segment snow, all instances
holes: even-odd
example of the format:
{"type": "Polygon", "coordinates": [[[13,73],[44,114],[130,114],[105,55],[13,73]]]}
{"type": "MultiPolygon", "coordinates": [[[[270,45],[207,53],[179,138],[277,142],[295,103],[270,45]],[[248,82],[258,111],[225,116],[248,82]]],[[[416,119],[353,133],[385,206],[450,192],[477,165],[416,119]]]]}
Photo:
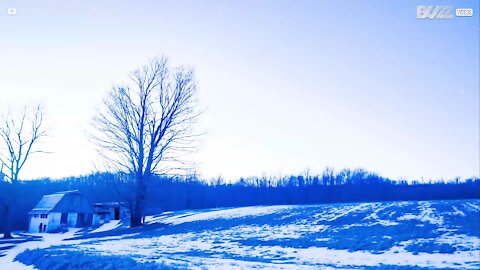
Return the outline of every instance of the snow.
{"type": "Polygon", "coordinates": [[[360,212],[365,211],[371,208],[372,208],[372,204],[366,203],[361,203],[363,204],[350,205],[342,207],[336,207],[332,209],[334,210],[325,214],[321,213],[317,214],[316,217],[320,220],[330,221],[330,222],[354,212],[360,212]]]}
{"type": "Polygon", "coordinates": [[[434,209],[430,206],[432,206],[430,202],[427,202],[423,201],[418,203],[420,207],[416,208],[421,212],[417,215],[415,215],[411,213],[404,214],[404,215],[396,219],[400,221],[405,220],[419,220],[423,222],[427,222],[431,224],[438,225],[442,225],[444,221],[442,216],[438,215],[436,215],[434,209]]]}
{"type": "Polygon", "coordinates": [[[391,221],[387,220],[383,220],[379,219],[377,222],[369,223],[366,225],[371,226],[375,225],[390,226],[395,226],[399,224],[398,222],[391,221]]]}
{"type": "MultiPolygon", "coordinates": [[[[342,267],[355,266],[377,266],[381,264],[389,264],[403,266],[416,265],[422,267],[446,267],[465,269],[475,269],[475,267],[467,263],[478,257],[478,251],[458,251],[453,254],[433,254],[423,253],[416,255],[399,248],[393,249],[381,254],[373,254],[363,251],[350,252],[346,250],[335,250],[322,247],[298,248],[293,248],[277,246],[258,246],[252,247],[241,245],[232,241],[217,243],[212,239],[213,231],[199,235],[192,233],[169,235],[145,239],[121,239],[113,243],[104,241],[88,245],[83,245],[81,249],[94,250],[103,254],[115,254],[140,256],[145,257],[154,256],[166,256],[171,262],[194,261],[199,258],[180,254],[200,250],[214,250],[219,253],[227,251],[236,256],[245,257],[260,257],[264,259],[287,258],[289,260],[281,260],[282,266],[286,263],[296,265],[322,265],[334,264],[342,267]]],[[[224,259],[209,258],[209,264],[202,263],[202,269],[216,269],[225,264],[224,259]]],[[[229,232],[222,232],[223,236],[229,232]]],[[[161,262],[166,258],[161,257],[161,262]]],[[[206,260],[203,256],[201,260],[206,260]]],[[[250,266],[254,263],[250,262],[250,266]]]]}
{"type": "Polygon", "coordinates": [[[202,221],[220,219],[229,219],[246,217],[266,215],[273,213],[276,213],[280,211],[287,210],[292,208],[292,206],[253,206],[251,207],[245,207],[229,209],[217,210],[206,212],[191,212],[181,215],[173,216],[169,216],[165,215],[158,217],[151,217],[153,216],[146,217],[146,222],[150,224],[160,222],[173,225],[176,225],[189,222],[202,221]]]}
{"type": "MultiPolygon", "coordinates": [[[[248,222],[222,229],[193,231],[154,236],[147,238],[120,239],[112,241],[103,241],[93,242],[77,247],[92,252],[108,255],[128,255],[141,260],[165,262],[178,266],[186,266],[190,269],[216,269],[220,268],[237,269],[298,269],[300,264],[302,269],[348,269],[353,267],[389,265],[426,267],[431,268],[478,269],[478,256],[480,241],[478,237],[455,233],[452,229],[446,227],[442,216],[460,211],[456,208],[449,212],[441,213],[431,202],[407,203],[370,203],[317,206],[315,215],[301,217],[301,212],[308,208],[304,206],[247,207],[231,209],[210,210],[206,212],[192,212],[166,213],[148,219],[150,223],[161,222],[173,225],[206,220],[216,222],[221,226],[222,219],[242,218],[276,214],[268,224],[252,224],[248,222]],[[341,217],[358,217],[361,222],[348,224],[341,227],[343,231],[351,228],[377,225],[386,226],[400,226],[403,220],[416,220],[421,223],[412,226],[422,226],[426,223],[438,226],[438,231],[445,232],[438,238],[420,238],[404,241],[380,253],[372,253],[368,250],[350,251],[346,249],[335,249],[321,246],[295,247],[276,245],[262,245],[263,242],[252,242],[256,239],[278,243],[282,241],[298,241],[328,230],[338,231],[332,224],[341,217]],[[440,244],[446,243],[459,248],[454,253],[441,253],[409,252],[406,247],[420,243],[429,243],[429,241],[440,244]],[[402,212],[401,207],[406,207],[416,214],[409,213],[396,218],[391,213],[402,212]]],[[[334,232],[330,237],[313,237],[317,243],[329,241],[336,237],[334,232]]],[[[395,240],[394,236],[385,235],[379,238],[389,240],[395,240]]]]}
{"type": "Polygon", "coordinates": [[[107,231],[117,228],[119,225],[120,227],[120,220],[114,220],[104,224],[92,231],[91,232],[91,233],[95,233],[107,231]]]}
{"type": "MultiPolygon", "coordinates": [[[[140,233],[71,241],[61,241],[73,235],[71,231],[61,235],[37,234],[44,236],[44,241],[23,243],[8,251],[7,257],[0,258],[0,265],[12,270],[33,269],[11,261],[16,255],[27,248],[44,247],[63,244],[62,249],[105,255],[125,255],[139,261],[155,261],[190,269],[346,269],[372,266],[393,265],[410,267],[414,266],[430,268],[479,269],[480,235],[473,233],[471,227],[465,227],[463,222],[476,218],[478,201],[426,202],[405,202],[342,204],[307,206],[271,206],[171,212],[145,218],[148,224],[161,223],[169,225],[160,229],[156,226],[144,236],[140,233]],[[444,245],[448,246],[446,253],[429,252],[444,245]],[[388,243],[379,247],[375,244],[382,241],[388,243]],[[209,222],[193,224],[199,221],[209,222]]],[[[112,230],[120,225],[117,220],[95,229],[92,233],[112,230]]]]}
{"type": "Polygon", "coordinates": [[[436,241],[438,243],[446,243],[457,247],[461,247],[464,249],[478,249],[480,246],[480,239],[479,237],[464,235],[466,234],[458,234],[446,233],[437,238],[436,241]]]}
{"type": "MultiPolygon", "coordinates": [[[[275,263],[253,262],[238,260],[219,258],[195,257],[197,258],[189,258],[189,262],[188,269],[198,270],[213,269],[218,269],[241,270],[249,269],[288,270],[297,270],[299,269],[298,265],[294,264],[279,264],[275,263]]],[[[178,260],[172,260],[168,259],[166,260],[158,260],[158,262],[170,264],[178,264],[178,260]]],[[[340,268],[328,266],[322,266],[321,270],[337,270],[340,268]]],[[[304,265],[301,269],[310,270],[314,270],[319,268],[317,267],[304,265]]]]}
{"type": "Polygon", "coordinates": [[[450,213],[453,215],[456,215],[464,217],[465,215],[465,213],[464,212],[459,210],[457,207],[453,206],[452,209],[453,207],[454,212],[450,213]]]}
{"type": "Polygon", "coordinates": [[[420,220],[424,222],[428,222],[432,224],[441,225],[443,224],[443,217],[434,213],[434,211],[431,206],[433,205],[429,202],[424,202],[426,201],[422,202],[419,202],[421,212],[420,215],[420,220]]]}
{"type": "Polygon", "coordinates": [[[2,269],[15,270],[28,270],[35,269],[34,267],[25,265],[19,262],[13,261],[16,256],[20,253],[28,249],[46,248],[55,245],[62,244],[62,240],[73,237],[80,229],[72,229],[67,232],[60,234],[38,233],[34,233],[30,235],[43,237],[42,241],[31,241],[18,244],[14,247],[6,251],[6,255],[0,258],[0,264],[2,267],[2,269]]]}
{"type": "Polygon", "coordinates": [[[477,204],[471,203],[467,203],[466,205],[471,208],[477,211],[477,212],[480,211],[480,206],[477,202],[477,204]]]}
{"type": "Polygon", "coordinates": [[[410,213],[409,213],[407,214],[406,214],[402,216],[397,218],[397,220],[401,220],[399,221],[406,220],[414,220],[419,218],[417,216],[410,213]]]}
{"type": "Polygon", "coordinates": [[[313,233],[322,231],[329,227],[325,225],[310,225],[306,224],[296,223],[297,224],[281,225],[274,226],[268,225],[264,225],[260,226],[252,225],[247,226],[245,225],[237,226],[223,232],[227,235],[234,236],[234,239],[243,239],[247,235],[251,237],[261,238],[262,240],[283,239],[297,239],[307,233],[313,233]]]}
{"type": "Polygon", "coordinates": [[[379,225],[386,226],[394,226],[399,224],[400,223],[394,221],[382,219],[378,216],[381,212],[393,207],[397,206],[397,204],[386,204],[380,207],[377,206],[380,204],[373,204],[371,208],[375,208],[372,213],[364,218],[365,221],[374,221],[366,224],[369,226],[379,225]]]}
{"type": "Polygon", "coordinates": [[[0,242],[0,249],[3,248],[8,247],[13,245],[14,244],[8,243],[6,243],[4,244],[0,242]]]}

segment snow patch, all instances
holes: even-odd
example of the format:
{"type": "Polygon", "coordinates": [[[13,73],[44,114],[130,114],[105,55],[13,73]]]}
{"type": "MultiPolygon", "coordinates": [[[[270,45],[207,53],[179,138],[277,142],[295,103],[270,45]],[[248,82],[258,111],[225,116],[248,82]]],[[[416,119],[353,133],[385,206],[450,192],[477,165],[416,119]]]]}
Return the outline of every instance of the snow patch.
{"type": "Polygon", "coordinates": [[[252,207],[247,207],[228,209],[208,211],[209,212],[192,212],[174,216],[148,217],[149,224],[160,222],[163,223],[174,225],[190,222],[201,221],[213,220],[218,219],[230,219],[266,215],[279,212],[290,209],[294,206],[256,206],[252,207]]]}
{"type": "Polygon", "coordinates": [[[94,233],[103,232],[115,229],[116,228],[119,226],[120,226],[120,220],[114,220],[112,221],[111,221],[102,225],[94,230],[93,230],[89,233],[94,233]]]}
{"type": "Polygon", "coordinates": [[[6,252],[5,256],[0,257],[0,266],[2,266],[2,269],[15,270],[30,270],[35,269],[34,267],[25,265],[17,261],[13,261],[16,256],[20,253],[28,249],[47,248],[51,246],[61,244],[64,239],[71,238],[81,229],[71,229],[65,233],[54,234],[46,233],[33,233],[29,235],[44,237],[42,241],[31,241],[18,244],[14,247],[10,249],[6,252]]]}
{"type": "MultiPolygon", "coordinates": [[[[227,258],[222,258],[223,254],[219,254],[220,258],[209,256],[209,258],[185,255],[186,253],[194,251],[212,251],[227,253],[235,256],[264,259],[276,259],[275,263],[282,263],[280,269],[288,268],[282,266],[295,265],[298,270],[299,265],[312,266],[336,265],[340,267],[359,266],[378,266],[385,264],[403,266],[420,266],[418,267],[477,269],[470,262],[474,261],[479,251],[458,251],[453,254],[435,254],[421,253],[417,255],[407,252],[402,248],[393,249],[381,254],[373,254],[366,251],[360,251],[350,252],[346,250],[335,250],[322,247],[296,248],[277,246],[246,246],[233,241],[216,242],[212,237],[213,232],[199,234],[190,233],[171,235],[167,235],[145,239],[124,239],[118,240],[114,243],[102,241],[94,244],[79,246],[79,248],[96,251],[102,254],[130,255],[154,258],[160,261],[168,261],[180,263],[193,262],[188,268],[195,268],[195,261],[201,261],[201,269],[218,269],[220,265],[224,266],[227,258]]],[[[260,268],[263,263],[249,262],[247,267],[254,268],[257,263],[260,268]]],[[[241,267],[243,261],[236,261],[241,267]]],[[[227,232],[221,232],[224,236],[227,232]]]]}
{"type": "Polygon", "coordinates": [[[421,201],[423,202],[418,202],[419,206],[418,208],[421,212],[417,215],[413,215],[412,213],[408,213],[396,219],[400,221],[405,220],[415,220],[415,219],[423,222],[427,222],[431,224],[438,225],[443,225],[444,221],[443,217],[434,213],[434,209],[430,207],[433,205],[429,202],[427,202],[421,201]]]}
{"type": "Polygon", "coordinates": [[[455,212],[450,213],[453,215],[462,216],[462,217],[466,216],[464,212],[459,210],[457,207],[453,206],[452,207],[454,211],[455,212]]]}

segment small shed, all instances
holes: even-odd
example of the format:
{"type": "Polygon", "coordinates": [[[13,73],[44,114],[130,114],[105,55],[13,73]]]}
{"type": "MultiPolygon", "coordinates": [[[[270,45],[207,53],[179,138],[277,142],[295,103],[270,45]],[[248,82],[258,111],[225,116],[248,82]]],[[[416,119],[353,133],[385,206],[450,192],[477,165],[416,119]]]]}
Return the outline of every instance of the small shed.
{"type": "Polygon", "coordinates": [[[130,216],[130,210],[126,207],[124,203],[118,202],[103,202],[101,203],[96,203],[93,205],[94,209],[94,213],[93,222],[94,225],[99,225],[108,222],[112,220],[119,220],[128,219],[130,216]]]}
{"type": "Polygon", "coordinates": [[[70,191],[65,191],[43,196],[37,205],[29,213],[30,220],[29,227],[29,232],[33,233],[42,232],[49,232],[57,230],[61,228],[70,227],[87,227],[92,225],[93,213],[94,213],[92,205],[86,196],[82,194],[77,190],[70,191]]]}

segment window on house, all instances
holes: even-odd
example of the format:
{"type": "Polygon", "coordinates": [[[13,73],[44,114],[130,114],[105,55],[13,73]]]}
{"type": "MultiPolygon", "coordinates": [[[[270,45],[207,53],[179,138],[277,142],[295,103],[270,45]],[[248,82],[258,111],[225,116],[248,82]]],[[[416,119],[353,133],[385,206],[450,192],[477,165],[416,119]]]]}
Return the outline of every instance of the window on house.
{"type": "Polygon", "coordinates": [[[48,216],[48,214],[42,214],[41,213],[40,218],[47,218],[48,216]]]}
{"type": "Polygon", "coordinates": [[[34,218],[37,218],[38,216],[38,214],[34,214],[34,218]]]}

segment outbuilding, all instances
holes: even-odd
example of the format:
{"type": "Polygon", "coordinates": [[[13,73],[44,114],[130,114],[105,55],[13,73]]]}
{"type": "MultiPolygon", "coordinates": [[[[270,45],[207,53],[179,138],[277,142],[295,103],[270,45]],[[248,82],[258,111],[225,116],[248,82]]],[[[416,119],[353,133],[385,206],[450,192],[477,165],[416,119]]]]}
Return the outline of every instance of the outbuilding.
{"type": "Polygon", "coordinates": [[[93,225],[100,225],[108,222],[112,220],[122,220],[130,218],[130,212],[125,203],[115,202],[104,202],[100,203],[94,203],[94,212],[93,225]]]}
{"type": "Polygon", "coordinates": [[[91,226],[94,212],[92,205],[86,196],[82,195],[77,189],[72,191],[65,191],[43,196],[37,205],[29,213],[30,221],[28,230],[30,233],[47,232],[51,232],[62,228],[85,227],[91,226]]]}

